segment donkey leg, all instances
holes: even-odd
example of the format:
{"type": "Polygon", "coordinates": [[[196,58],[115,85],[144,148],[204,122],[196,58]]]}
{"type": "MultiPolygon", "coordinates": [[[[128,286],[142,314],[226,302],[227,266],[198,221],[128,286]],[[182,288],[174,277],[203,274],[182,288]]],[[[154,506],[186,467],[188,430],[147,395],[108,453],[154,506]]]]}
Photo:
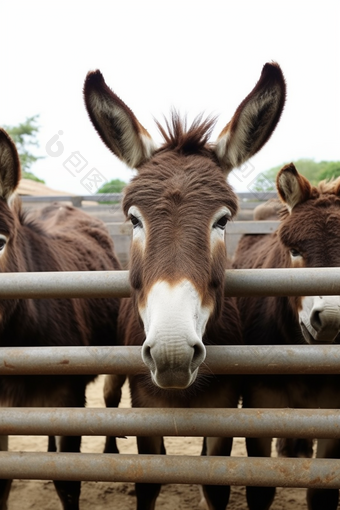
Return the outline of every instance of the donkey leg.
{"type": "Polygon", "coordinates": [[[276,450],[279,457],[284,457],[311,458],[313,455],[313,440],[309,439],[282,438],[278,438],[276,442],[276,450]]]}
{"type": "MultiPolygon", "coordinates": [[[[54,485],[61,502],[63,510],[79,510],[79,502],[81,486],[81,481],[63,481],[55,480],[54,485]]],[[[57,437],[55,442],[58,452],[72,452],[76,453],[80,452],[81,438],[80,436],[63,436],[61,437],[57,437]]],[[[49,438],[49,447],[53,452],[53,440],[49,438]]]]}
{"type": "MultiPolygon", "coordinates": [[[[105,403],[107,408],[111,407],[116,408],[118,407],[121,399],[122,391],[121,389],[127,376],[121,375],[110,374],[105,377],[104,388],[104,397],[105,403]]],[[[107,435],[104,449],[104,453],[120,453],[117,446],[116,437],[108,436],[107,435]]]]}
{"type": "MultiPolygon", "coordinates": [[[[280,408],[289,407],[289,401],[288,394],[281,378],[274,376],[246,376],[243,394],[243,408],[280,408]]],[[[268,510],[273,502],[276,491],[276,487],[265,487],[249,486],[246,488],[247,502],[250,510],[268,510]]],[[[271,452],[272,438],[246,438],[246,444],[247,452],[249,457],[271,457],[271,452]]]]}
{"type": "MultiPolygon", "coordinates": [[[[307,490],[307,504],[309,510],[335,510],[338,508],[339,496],[339,489],[313,489],[311,488],[307,490]]],[[[333,439],[319,439],[317,449],[317,458],[340,458],[340,441],[333,439]]]]}
{"type": "MultiPolygon", "coordinates": [[[[144,483],[136,483],[137,510],[154,510],[155,508],[156,500],[160,492],[161,484],[153,483],[148,484],[144,483]]],[[[166,453],[164,445],[163,437],[137,437],[138,450],[140,454],[164,454],[166,453]]]]}
{"type": "MultiPolygon", "coordinates": [[[[265,487],[247,486],[246,490],[248,506],[250,510],[268,510],[274,500],[276,489],[275,487],[265,487]]],[[[246,438],[247,453],[249,457],[271,457],[271,448],[272,438],[246,438]]]]}
{"type": "MultiPolygon", "coordinates": [[[[203,485],[203,493],[209,510],[225,510],[229,501],[230,491],[230,486],[226,485],[221,486],[219,485],[203,485]]],[[[230,456],[232,445],[232,438],[225,438],[209,437],[204,439],[202,455],[225,456],[230,456]]]]}
{"type": "MultiPolygon", "coordinates": [[[[13,480],[0,479],[0,510],[7,510],[7,502],[11,487],[12,481],[13,480]]],[[[0,451],[8,451],[8,436],[0,436],[0,451]]]]}

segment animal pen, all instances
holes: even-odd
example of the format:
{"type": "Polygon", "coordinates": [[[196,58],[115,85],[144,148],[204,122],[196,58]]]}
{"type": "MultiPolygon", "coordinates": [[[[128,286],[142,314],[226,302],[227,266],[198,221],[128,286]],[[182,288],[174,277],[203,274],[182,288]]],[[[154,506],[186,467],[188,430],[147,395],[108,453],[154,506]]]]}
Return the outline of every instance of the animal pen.
{"type": "MultiPolygon", "coordinates": [[[[259,458],[152,455],[0,452],[0,478],[161,483],[223,484],[292,487],[340,488],[339,459],[317,459],[259,458]]],[[[124,409],[96,409],[2,408],[0,414],[0,434],[13,435],[127,435],[266,437],[340,438],[340,410],[312,409],[155,409],[140,408],[124,409]]],[[[144,370],[139,347],[42,347],[36,348],[2,348],[0,352],[0,375],[28,374],[54,375],[99,373],[134,374],[144,370]]],[[[207,346],[207,355],[204,369],[219,374],[336,374],[340,372],[340,359],[339,346],[294,345],[288,346],[207,346]]],[[[0,274],[0,299],[95,297],[127,297],[129,292],[128,271],[106,272],[0,274]]],[[[225,275],[225,293],[234,296],[340,294],[340,269],[336,268],[308,269],[228,270],[225,275]]],[[[269,231],[275,226],[261,222],[269,231]]],[[[232,228],[237,232],[237,221],[232,228]]],[[[246,226],[240,225],[241,234],[246,226]]]]}

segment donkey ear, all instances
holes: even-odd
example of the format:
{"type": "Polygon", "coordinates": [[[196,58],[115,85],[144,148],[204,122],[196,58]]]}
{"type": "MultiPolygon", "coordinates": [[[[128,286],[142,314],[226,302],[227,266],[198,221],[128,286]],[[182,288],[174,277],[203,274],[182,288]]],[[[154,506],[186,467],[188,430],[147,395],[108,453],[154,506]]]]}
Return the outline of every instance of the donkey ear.
{"type": "Polygon", "coordinates": [[[85,104],[92,123],[102,139],[109,149],[120,159],[132,168],[137,168],[152,156],[156,149],[155,144],[147,131],[138,121],[134,114],[116,94],[107,86],[101,73],[97,70],[88,74],[85,81],[84,88],[84,92],[85,104]]]}
{"type": "Polygon", "coordinates": [[[281,169],[277,176],[276,182],[278,193],[280,198],[287,206],[289,211],[291,212],[295,206],[307,200],[312,197],[313,188],[307,179],[298,173],[293,163],[290,163],[281,169]]]}
{"type": "Polygon", "coordinates": [[[21,175],[20,162],[17,150],[14,143],[5,130],[0,128],[0,196],[7,201],[13,193],[18,185],[21,175]]]}
{"type": "Polygon", "coordinates": [[[277,63],[267,63],[264,66],[259,80],[254,88],[238,107],[233,117],[220,134],[215,147],[215,151],[222,165],[223,171],[227,174],[234,168],[238,167],[259,151],[269,139],[275,128],[280,118],[285,103],[286,89],[285,81],[281,69],[277,63]]]}

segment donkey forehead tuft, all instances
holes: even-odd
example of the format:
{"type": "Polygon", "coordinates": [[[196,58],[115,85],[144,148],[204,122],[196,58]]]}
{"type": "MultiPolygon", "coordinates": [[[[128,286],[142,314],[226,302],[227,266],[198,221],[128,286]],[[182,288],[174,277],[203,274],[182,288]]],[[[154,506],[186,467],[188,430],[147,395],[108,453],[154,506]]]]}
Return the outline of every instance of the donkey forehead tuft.
{"type": "Polygon", "coordinates": [[[210,137],[213,129],[216,123],[216,117],[211,116],[203,117],[203,113],[196,116],[191,125],[187,128],[187,117],[182,118],[177,111],[173,109],[171,112],[170,119],[164,118],[165,126],[164,128],[159,121],[155,121],[164,139],[164,143],[160,149],[173,150],[186,154],[191,154],[199,152],[207,146],[210,137]]]}

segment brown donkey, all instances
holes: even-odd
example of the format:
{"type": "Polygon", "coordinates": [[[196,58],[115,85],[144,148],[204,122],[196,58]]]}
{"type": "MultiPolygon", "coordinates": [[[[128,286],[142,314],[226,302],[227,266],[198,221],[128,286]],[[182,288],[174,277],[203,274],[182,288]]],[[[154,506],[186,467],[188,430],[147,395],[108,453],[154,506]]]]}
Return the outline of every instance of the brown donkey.
{"type": "MultiPolygon", "coordinates": [[[[290,164],[283,168],[277,176],[277,189],[284,206],[279,229],[269,236],[255,236],[247,235],[242,238],[235,254],[234,268],[340,267],[340,179],[328,183],[322,182],[315,188],[290,164]]],[[[336,296],[239,298],[238,302],[244,329],[244,343],[254,345],[319,343],[323,344],[340,343],[340,297],[336,296]]],[[[336,375],[298,375],[290,376],[278,375],[274,376],[251,376],[244,378],[243,407],[270,408],[280,407],[313,408],[340,408],[339,388],[340,378],[336,375]]],[[[338,505],[339,490],[308,489],[307,494],[308,509],[313,510],[335,510],[338,505]]],[[[248,506],[252,510],[268,510],[275,496],[275,488],[247,487],[248,506]]],[[[248,438],[247,443],[248,456],[270,456],[272,438],[248,438]]],[[[318,440],[317,456],[323,458],[340,458],[340,440],[318,440]]],[[[280,442],[282,454],[284,446],[287,455],[311,455],[311,442],[286,440],[280,442]],[[308,448],[303,454],[300,447],[308,448]]]]}
{"type": "MultiPolygon", "coordinates": [[[[19,158],[14,144],[5,131],[0,130],[0,272],[13,272],[119,270],[119,264],[114,254],[111,238],[101,222],[74,208],[54,204],[33,212],[23,212],[20,199],[15,192],[21,176],[19,158]]],[[[22,300],[0,300],[0,347],[61,346],[112,345],[116,343],[116,330],[119,301],[112,299],[22,299],[22,300]]],[[[0,406],[29,407],[84,407],[86,386],[95,376],[38,376],[0,376],[0,406]]],[[[54,481],[64,510],[79,510],[80,482],[68,482],[54,481]]],[[[49,439],[49,451],[79,452],[81,437],[58,437],[49,439]]],[[[6,510],[11,480],[0,480],[0,510],[6,510]]],[[[0,435],[0,451],[8,450],[8,438],[0,435]]]]}
{"type": "MultiPolygon", "coordinates": [[[[214,144],[207,142],[215,120],[198,117],[188,129],[175,112],[165,129],[158,124],[165,142],[158,148],[129,108],[107,87],[100,72],[96,71],[88,74],[84,89],[86,105],[92,122],[105,143],[123,162],[138,169],[138,174],[126,188],[123,209],[133,226],[130,271],[132,298],[122,302],[119,319],[120,340],[127,345],[142,345],[142,357],[147,369],[145,374],[130,377],[132,405],[138,407],[237,407],[240,381],[237,377],[200,374],[200,367],[205,360],[206,344],[241,344],[240,322],[235,300],[231,298],[224,298],[224,274],[227,264],[224,234],[226,223],[233,218],[237,209],[237,198],[225,179],[229,172],[257,152],[267,141],[279,120],[285,100],[285,83],[278,64],[265,64],[258,84],[239,107],[234,116],[214,144]]],[[[153,510],[160,488],[160,484],[136,484],[138,510],[153,510]]],[[[230,487],[204,486],[204,493],[210,509],[225,510],[229,497],[230,487]]],[[[203,452],[208,455],[230,455],[233,438],[206,438],[203,452]]],[[[165,454],[165,450],[162,437],[138,437],[139,453],[165,454]]],[[[110,392],[117,392],[117,377],[107,378],[107,402],[110,406],[110,392]]],[[[116,451],[115,445],[111,445],[111,451],[116,451]]]]}

